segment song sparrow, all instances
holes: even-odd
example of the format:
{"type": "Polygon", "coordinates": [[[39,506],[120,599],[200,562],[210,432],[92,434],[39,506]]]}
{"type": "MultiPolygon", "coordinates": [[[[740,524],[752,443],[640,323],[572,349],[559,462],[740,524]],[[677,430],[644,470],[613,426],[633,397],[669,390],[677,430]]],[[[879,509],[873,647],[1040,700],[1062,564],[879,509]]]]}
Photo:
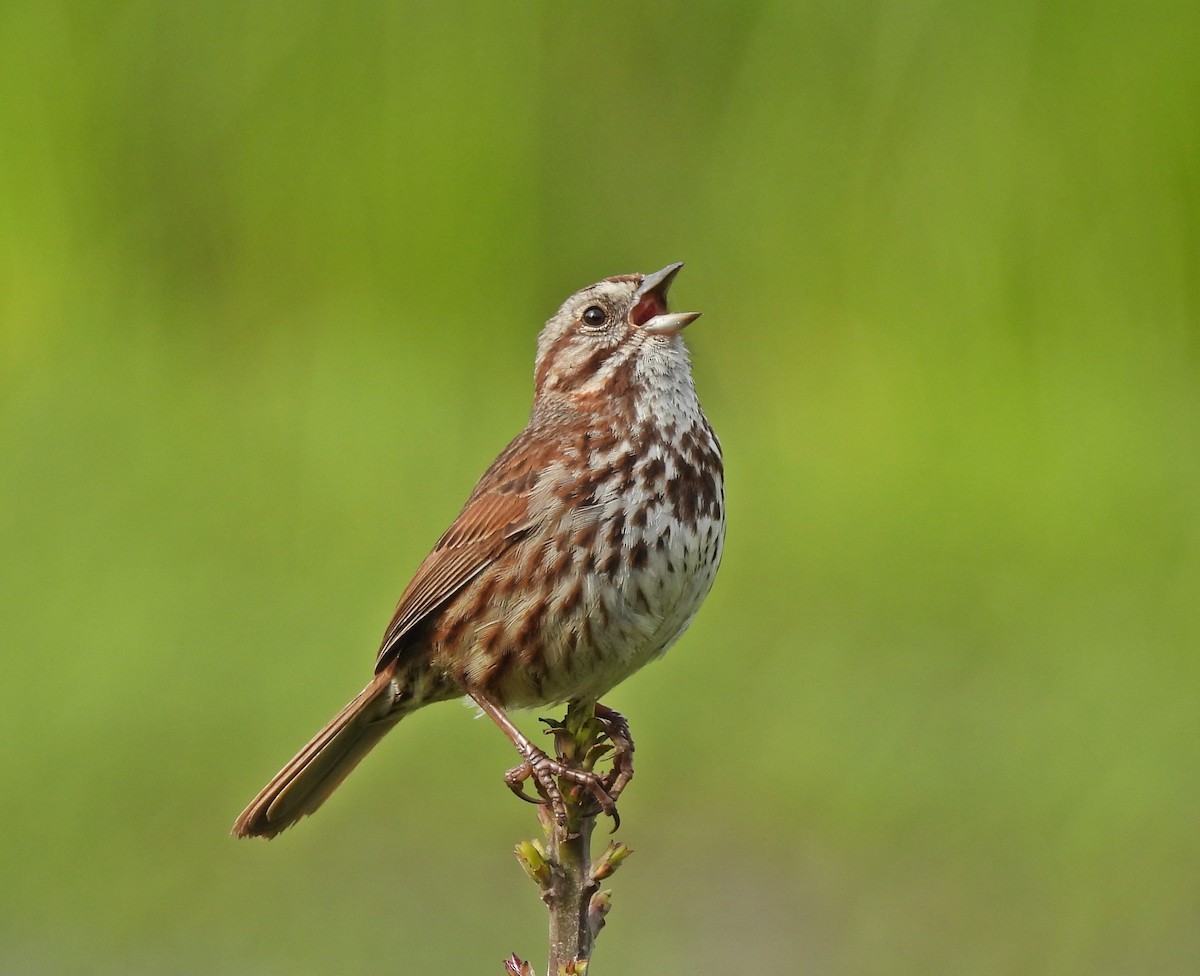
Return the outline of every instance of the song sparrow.
{"type": "Polygon", "coordinates": [[[319,807],[385,733],[406,715],[429,703],[467,695],[507,733],[525,762],[507,777],[514,790],[530,774],[547,798],[562,805],[555,776],[581,783],[607,811],[632,773],[628,729],[620,715],[597,703],[597,712],[621,754],[608,778],[582,773],[550,759],[510,722],[503,710],[574,701],[593,702],[673,644],[689,625],[711,587],[722,553],[725,517],[721,447],[697,400],[682,332],[700,313],[669,313],[665,295],[681,263],[652,274],[615,276],[579,291],[564,303],[538,336],[534,402],[530,422],[486,471],[453,524],[437,543],[403,593],[383,639],[372,681],[273,778],[235,822],[234,835],[272,837],[319,807]]]}

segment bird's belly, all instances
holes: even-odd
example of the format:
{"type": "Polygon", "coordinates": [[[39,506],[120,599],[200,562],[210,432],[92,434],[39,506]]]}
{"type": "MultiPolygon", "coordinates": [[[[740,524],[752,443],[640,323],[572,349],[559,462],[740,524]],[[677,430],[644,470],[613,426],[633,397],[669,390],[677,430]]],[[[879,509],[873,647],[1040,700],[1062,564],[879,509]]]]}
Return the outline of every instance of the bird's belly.
{"type": "Polygon", "coordinates": [[[539,538],[530,537],[508,565],[511,576],[493,584],[482,579],[467,588],[461,615],[467,621],[458,641],[440,647],[446,669],[461,688],[479,690],[504,707],[534,707],[576,699],[597,699],[663,653],[684,633],[710,589],[721,557],[724,525],[721,511],[683,523],[664,507],[654,506],[649,517],[637,526],[606,514],[595,521],[604,528],[578,536],[559,527],[539,538]],[[624,521],[625,530],[617,548],[611,548],[611,526],[624,521]],[[560,567],[561,573],[547,573],[544,567],[560,567]]]}
{"type": "Polygon", "coordinates": [[[614,586],[612,580],[598,577],[590,581],[597,599],[586,602],[586,615],[577,628],[568,626],[566,634],[581,633],[583,640],[568,640],[555,650],[565,666],[551,670],[557,680],[548,681],[541,690],[547,701],[587,698],[597,699],[663,653],[685,632],[712,586],[721,554],[724,526],[704,520],[693,530],[683,531],[677,525],[649,539],[645,551],[639,549],[640,538],[634,535],[623,551],[614,586]]]}
{"type": "Polygon", "coordinates": [[[612,611],[614,617],[623,624],[630,643],[642,645],[643,663],[663,653],[685,631],[711,588],[720,557],[721,539],[714,525],[711,531],[702,526],[699,531],[682,533],[676,528],[670,544],[654,550],[646,568],[631,571],[621,587],[612,611]]]}

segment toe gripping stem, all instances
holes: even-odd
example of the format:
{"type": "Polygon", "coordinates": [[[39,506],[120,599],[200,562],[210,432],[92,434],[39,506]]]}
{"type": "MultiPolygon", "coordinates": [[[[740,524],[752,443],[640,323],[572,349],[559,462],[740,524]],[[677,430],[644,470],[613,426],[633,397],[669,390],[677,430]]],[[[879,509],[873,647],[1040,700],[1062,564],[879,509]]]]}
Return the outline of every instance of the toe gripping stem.
{"type": "MultiPolygon", "coordinates": [[[[504,774],[505,783],[519,797],[527,802],[549,805],[558,824],[566,827],[567,811],[558,780],[565,780],[587,791],[601,812],[613,818],[615,832],[620,822],[615,801],[633,776],[633,743],[627,721],[620,713],[596,703],[595,716],[603,728],[602,735],[612,745],[594,744],[584,758],[589,765],[610,748],[613,749],[613,769],[604,777],[588,769],[580,769],[550,757],[518,729],[498,706],[482,696],[471,694],[472,699],[505,733],[524,760],[504,774]],[[531,777],[541,799],[525,793],[524,785],[531,777]]],[[[557,751],[564,758],[574,755],[577,730],[568,729],[565,723],[542,720],[550,727],[545,732],[555,735],[557,751]]]]}

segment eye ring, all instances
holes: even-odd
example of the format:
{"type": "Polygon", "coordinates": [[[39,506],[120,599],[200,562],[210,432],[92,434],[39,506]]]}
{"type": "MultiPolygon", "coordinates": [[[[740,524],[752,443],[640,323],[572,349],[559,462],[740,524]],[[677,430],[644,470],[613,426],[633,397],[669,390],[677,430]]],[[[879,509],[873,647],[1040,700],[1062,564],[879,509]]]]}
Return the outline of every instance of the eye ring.
{"type": "Polygon", "coordinates": [[[604,308],[598,305],[591,305],[585,309],[581,317],[582,322],[587,328],[597,329],[605,325],[608,319],[608,315],[604,308]]]}

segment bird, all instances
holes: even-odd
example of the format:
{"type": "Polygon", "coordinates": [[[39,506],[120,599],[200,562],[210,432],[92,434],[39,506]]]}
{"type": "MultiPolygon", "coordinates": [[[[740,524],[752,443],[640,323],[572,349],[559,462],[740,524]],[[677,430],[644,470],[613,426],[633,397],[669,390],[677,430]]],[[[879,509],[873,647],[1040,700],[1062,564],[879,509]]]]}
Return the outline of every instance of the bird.
{"type": "Polygon", "coordinates": [[[581,784],[609,814],[632,773],[632,739],[625,716],[599,702],[610,690],[671,647],[687,629],[713,585],[724,547],[726,512],[722,447],[700,406],[682,333],[701,313],[669,311],[667,294],[683,263],[674,263],[652,274],[626,274],[604,279],[571,295],[537,336],[533,405],[528,423],[485,471],[459,513],[406,586],[384,633],[370,682],[270,780],[235,821],[233,835],[272,838],[321,806],[383,736],[412,711],[434,702],[469,698],[506,733],[523,760],[505,779],[517,793],[530,775],[545,801],[562,807],[556,776],[581,784]],[[603,778],[551,759],[513,724],[507,711],[565,703],[590,703],[616,749],[613,774],[603,778]]]}

